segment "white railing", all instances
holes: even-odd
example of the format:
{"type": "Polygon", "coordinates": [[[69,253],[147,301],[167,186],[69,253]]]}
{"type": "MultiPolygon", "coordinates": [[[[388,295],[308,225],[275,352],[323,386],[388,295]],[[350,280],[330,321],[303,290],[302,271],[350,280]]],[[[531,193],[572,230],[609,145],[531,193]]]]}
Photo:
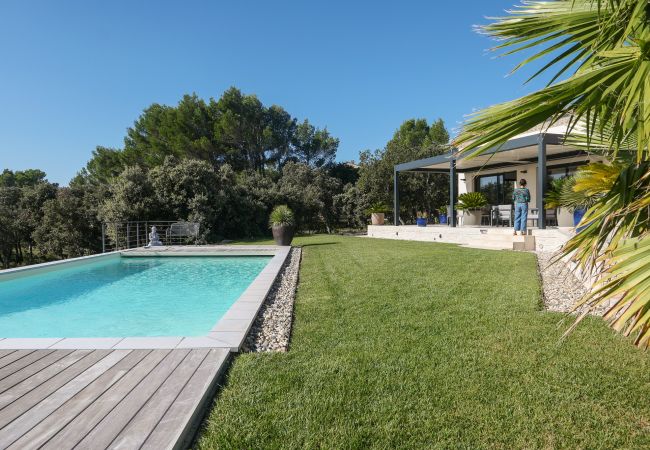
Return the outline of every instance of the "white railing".
{"type": "Polygon", "coordinates": [[[106,222],[102,223],[102,248],[103,252],[115,251],[146,246],[149,242],[149,234],[153,226],[156,227],[159,238],[163,245],[196,245],[200,243],[200,224],[196,222],[172,221],[126,221],[122,222],[106,222]]]}

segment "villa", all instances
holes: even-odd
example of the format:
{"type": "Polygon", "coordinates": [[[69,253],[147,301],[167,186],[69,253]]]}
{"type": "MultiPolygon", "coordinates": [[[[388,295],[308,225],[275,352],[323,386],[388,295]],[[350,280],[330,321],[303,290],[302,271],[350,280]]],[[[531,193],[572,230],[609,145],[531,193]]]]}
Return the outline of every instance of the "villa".
{"type": "Polygon", "coordinates": [[[473,158],[458,155],[457,149],[446,154],[399,164],[394,167],[394,211],[399,211],[400,199],[399,174],[407,172],[439,173],[449,175],[450,203],[448,207],[448,226],[418,227],[414,225],[403,225],[396,214],[393,226],[369,225],[367,234],[372,237],[457,243],[474,247],[502,249],[512,248],[512,228],[514,216],[511,210],[513,190],[517,181],[523,178],[527,180],[531,198],[528,220],[528,227],[535,238],[537,250],[555,251],[572,235],[574,226],[572,213],[565,209],[548,209],[544,207],[544,199],[551,180],[573,175],[579,167],[589,163],[603,161],[602,157],[564,144],[568,121],[564,120],[551,127],[542,126],[514,137],[502,145],[473,158]],[[480,192],[484,194],[490,206],[484,208],[474,224],[467,214],[455,209],[459,195],[468,192],[480,192]]]}

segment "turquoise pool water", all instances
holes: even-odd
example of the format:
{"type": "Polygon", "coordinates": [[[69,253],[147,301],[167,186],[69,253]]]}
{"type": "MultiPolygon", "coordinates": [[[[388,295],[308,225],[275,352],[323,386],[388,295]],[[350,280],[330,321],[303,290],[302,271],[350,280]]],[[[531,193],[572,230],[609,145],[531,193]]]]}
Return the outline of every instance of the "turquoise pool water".
{"type": "Polygon", "coordinates": [[[139,336],[198,336],[207,334],[210,330],[267,264],[271,257],[260,256],[240,257],[125,257],[111,258],[74,267],[64,268],[5,281],[0,280],[0,337],[116,337],[139,336]]]}

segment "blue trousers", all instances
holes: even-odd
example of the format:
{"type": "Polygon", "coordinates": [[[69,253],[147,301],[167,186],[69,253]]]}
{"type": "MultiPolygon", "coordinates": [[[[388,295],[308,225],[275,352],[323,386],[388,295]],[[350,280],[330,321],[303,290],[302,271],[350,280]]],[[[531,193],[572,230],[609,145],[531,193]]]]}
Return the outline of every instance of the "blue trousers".
{"type": "Polygon", "coordinates": [[[520,231],[525,232],[527,227],[528,203],[515,203],[515,210],[514,231],[520,231]]]}

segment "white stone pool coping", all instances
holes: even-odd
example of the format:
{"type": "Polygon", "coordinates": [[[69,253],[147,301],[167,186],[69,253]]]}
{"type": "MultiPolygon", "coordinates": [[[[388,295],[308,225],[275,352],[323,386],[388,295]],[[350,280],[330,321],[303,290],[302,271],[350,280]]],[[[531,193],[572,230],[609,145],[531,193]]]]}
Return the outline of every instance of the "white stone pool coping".
{"type": "Polygon", "coordinates": [[[91,259],[95,259],[120,256],[125,257],[154,256],[168,257],[179,256],[273,256],[260,273],[229,309],[216,323],[207,335],[201,336],[147,337],[87,338],[0,338],[0,349],[163,349],[186,348],[225,348],[238,352],[259,310],[290,252],[291,246],[234,245],[230,246],[220,245],[218,246],[188,246],[158,247],[151,249],[140,248],[65,260],[0,271],[0,281],[21,276],[29,272],[54,270],[64,265],[69,266],[82,264],[91,259]]]}

